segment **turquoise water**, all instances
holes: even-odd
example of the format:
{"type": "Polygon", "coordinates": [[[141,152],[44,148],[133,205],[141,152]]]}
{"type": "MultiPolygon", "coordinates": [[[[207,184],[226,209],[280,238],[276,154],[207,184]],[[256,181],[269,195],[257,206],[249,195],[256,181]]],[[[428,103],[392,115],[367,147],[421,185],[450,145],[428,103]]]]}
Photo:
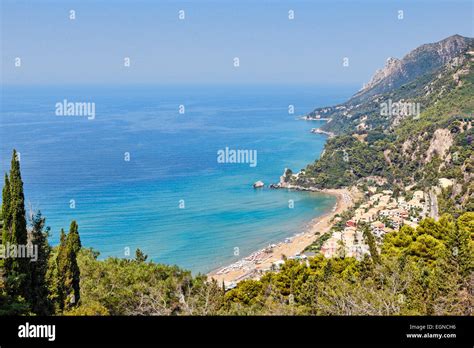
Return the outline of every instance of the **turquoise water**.
{"type": "Polygon", "coordinates": [[[135,248],[141,248],[153,261],[182,266],[196,272],[206,272],[239,259],[260,248],[301,231],[311,219],[331,209],[336,199],[320,194],[264,189],[255,190],[250,186],[259,179],[267,184],[277,182],[285,167],[299,170],[319,156],[326,140],[324,136],[309,133],[316,122],[295,121],[296,117],[318,106],[333,104],[343,100],[353,92],[353,88],[325,88],[310,86],[137,86],[23,87],[3,87],[0,136],[1,172],[6,172],[13,147],[21,153],[21,165],[28,205],[41,210],[52,229],[51,242],[57,244],[60,227],[68,228],[71,219],[77,219],[83,245],[99,250],[102,257],[111,256],[125,257],[128,247],[133,257],[135,248]],[[85,117],[61,117],[55,115],[55,104],[64,100],[76,102],[95,102],[96,118],[90,121],[85,117]],[[217,151],[224,148],[257,150],[257,165],[253,168],[247,163],[217,163],[217,151]],[[295,105],[295,115],[288,114],[289,104],[295,105]],[[179,105],[185,105],[185,114],[178,113],[179,105]],[[294,200],[294,209],[289,209],[289,200],[294,200]],[[130,161],[125,161],[125,152],[130,153],[130,161]],[[75,208],[71,208],[71,200],[75,201],[75,208]],[[184,200],[184,210],[179,207],[184,200]]]}

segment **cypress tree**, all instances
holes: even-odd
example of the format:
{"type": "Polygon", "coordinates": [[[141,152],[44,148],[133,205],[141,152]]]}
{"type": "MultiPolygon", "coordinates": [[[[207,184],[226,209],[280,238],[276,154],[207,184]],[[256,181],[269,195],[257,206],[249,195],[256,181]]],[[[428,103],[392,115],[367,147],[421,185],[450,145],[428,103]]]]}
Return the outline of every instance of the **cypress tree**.
{"type": "MultiPolygon", "coordinates": [[[[24,201],[23,184],[20,169],[20,164],[18,160],[16,151],[13,149],[10,172],[10,176],[5,176],[5,186],[3,190],[3,195],[2,214],[4,220],[2,238],[2,243],[17,246],[27,244],[28,236],[26,224],[24,201]]],[[[6,281],[6,288],[8,293],[13,296],[21,296],[28,301],[30,295],[29,268],[30,260],[26,258],[13,257],[5,259],[4,266],[4,270],[6,281]]]]}
{"type": "MultiPolygon", "coordinates": [[[[0,217],[2,226],[1,227],[0,240],[0,244],[6,244],[8,240],[9,230],[8,226],[11,224],[9,223],[10,217],[10,212],[9,208],[10,200],[10,185],[8,176],[5,172],[4,186],[2,192],[2,200],[1,215],[0,217]]],[[[5,280],[6,280],[4,268],[5,266],[5,260],[0,258],[0,289],[4,288],[5,280]]]]}
{"type": "Polygon", "coordinates": [[[80,243],[79,236],[76,230],[76,234],[72,233],[68,234],[67,246],[68,252],[68,257],[70,261],[70,275],[65,284],[69,290],[68,294],[66,307],[71,307],[75,306],[79,303],[80,297],[80,270],[77,261],[77,254],[76,250],[79,251],[80,243]]]}
{"type": "Polygon", "coordinates": [[[377,264],[380,264],[380,257],[377,250],[375,239],[368,226],[363,226],[363,235],[365,236],[370,252],[373,262],[377,264]]]}
{"type": "Polygon", "coordinates": [[[67,236],[65,235],[64,230],[61,230],[60,243],[57,258],[57,263],[59,280],[58,285],[58,292],[59,306],[61,310],[68,310],[77,305],[80,299],[80,271],[77,262],[77,255],[76,251],[80,241],[78,233],[77,224],[71,224],[72,227],[67,236]]]}
{"type": "Polygon", "coordinates": [[[62,230],[61,228],[60,235],[60,243],[59,247],[61,251],[62,248],[65,248],[66,244],[66,239],[67,239],[66,235],[63,228],[62,230]]]}
{"type": "Polygon", "coordinates": [[[20,164],[17,158],[17,154],[14,149],[11,162],[10,179],[10,203],[11,225],[11,241],[20,244],[27,244],[26,212],[25,214],[24,200],[23,185],[20,169],[20,164]]]}
{"type": "Polygon", "coordinates": [[[7,174],[5,172],[4,185],[2,192],[2,218],[3,222],[2,231],[2,244],[6,244],[9,240],[9,236],[11,223],[10,204],[10,182],[7,174]]]}
{"type": "Polygon", "coordinates": [[[58,247],[56,258],[56,267],[57,271],[56,273],[57,279],[53,279],[56,283],[56,292],[57,304],[60,310],[64,310],[64,291],[65,293],[64,284],[64,276],[67,265],[66,258],[66,235],[63,228],[60,232],[60,243],[58,247]]]}
{"type": "Polygon", "coordinates": [[[45,219],[39,210],[37,213],[32,216],[31,221],[32,226],[29,237],[29,241],[33,246],[37,246],[38,252],[37,260],[31,263],[30,268],[31,290],[31,310],[38,315],[47,315],[51,314],[52,310],[51,302],[49,300],[49,294],[46,277],[47,277],[48,266],[48,262],[51,250],[47,239],[49,235],[49,227],[45,227],[45,219]]]}
{"type": "Polygon", "coordinates": [[[145,262],[147,260],[148,256],[149,255],[144,254],[142,250],[141,252],[141,249],[137,248],[135,254],[135,260],[139,262],[145,262]]]}
{"type": "Polygon", "coordinates": [[[78,230],[78,226],[77,221],[73,220],[70,225],[69,234],[68,238],[71,240],[71,243],[75,253],[77,254],[82,246],[78,230]]]}

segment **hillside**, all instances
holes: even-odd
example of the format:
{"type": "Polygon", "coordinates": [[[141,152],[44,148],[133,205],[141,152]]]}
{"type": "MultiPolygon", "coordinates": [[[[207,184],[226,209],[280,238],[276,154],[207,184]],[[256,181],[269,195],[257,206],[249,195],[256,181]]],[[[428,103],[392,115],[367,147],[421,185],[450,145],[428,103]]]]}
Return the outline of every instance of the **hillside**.
{"type": "Polygon", "coordinates": [[[363,89],[354,95],[351,99],[351,103],[361,102],[368,99],[371,96],[389,92],[422,76],[434,72],[447,63],[467,50],[468,47],[474,43],[472,39],[463,37],[459,35],[454,35],[445,39],[435,43],[425,44],[412,51],[400,60],[396,58],[391,58],[387,59],[386,65],[383,69],[377,70],[375,74],[369,83],[365,85],[363,89]]]}
{"type": "MultiPolygon", "coordinates": [[[[371,130],[380,127],[385,128],[400,121],[403,115],[385,115],[382,105],[390,103],[409,102],[420,103],[420,110],[425,110],[451,90],[459,86],[461,76],[467,73],[468,63],[471,58],[474,45],[474,39],[455,35],[436,43],[423,45],[408,54],[401,60],[390,58],[385,68],[376,72],[373,78],[365,87],[346,102],[338,105],[320,108],[316,109],[306,116],[310,118],[328,118],[329,122],[321,129],[339,134],[355,131],[371,130]]],[[[408,109],[407,113],[412,110],[408,109]]]]}
{"type": "MultiPolygon", "coordinates": [[[[372,110],[362,122],[361,113],[345,125],[340,114],[332,116],[339,134],[329,139],[321,158],[296,175],[287,169],[278,186],[286,187],[290,184],[306,189],[350,187],[362,192],[363,199],[333,219],[330,232],[315,231],[318,240],[301,253],[286,256],[258,279],[241,280],[231,288],[203,275],[194,276],[178,267],[147,262],[147,255],[137,248],[134,259],[108,258],[100,261],[99,253],[82,246],[77,222],[72,220],[68,233],[61,229],[59,246],[51,247],[48,242],[49,228],[40,212],[26,212],[22,178],[17,153],[13,151],[10,172],[6,174],[2,191],[1,242],[13,244],[30,241],[38,246],[38,259],[32,263],[28,258],[0,259],[0,315],[452,315],[471,316],[474,302],[472,283],[474,252],[474,154],[473,150],[474,72],[470,46],[438,68],[377,96],[369,96],[356,109],[372,110]],[[423,105],[419,113],[379,115],[384,103],[390,100],[397,102],[401,99],[423,105]],[[364,121],[367,127],[354,127],[364,121]]],[[[366,91],[382,88],[384,78],[366,91]]]]}
{"type": "MultiPolygon", "coordinates": [[[[302,186],[312,186],[318,188],[335,188],[359,184],[375,178],[386,183],[387,187],[403,190],[407,187],[414,189],[429,190],[438,185],[440,178],[449,179],[453,185],[443,193],[461,210],[473,208],[473,189],[472,184],[474,157],[472,146],[474,131],[472,127],[474,107],[474,83],[472,39],[464,39],[471,45],[438,69],[418,77],[411,82],[374,97],[367,97],[365,102],[359,105],[351,118],[338,114],[326,127],[332,130],[337,129],[340,135],[329,139],[324,152],[320,159],[307,167],[305,171],[296,176],[291,177],[289,181],[302,186]],[[417,113],[404,112],[380,114],[385,107],[396,104],[401,100],[408,104],[408,109],[418,105],[417,113]]],[[[408,56],[420,56],[420,49],[427,50],[425,44],[408,56]]],[[[424,59],[419,63],[424,65],[424,59]]]]}

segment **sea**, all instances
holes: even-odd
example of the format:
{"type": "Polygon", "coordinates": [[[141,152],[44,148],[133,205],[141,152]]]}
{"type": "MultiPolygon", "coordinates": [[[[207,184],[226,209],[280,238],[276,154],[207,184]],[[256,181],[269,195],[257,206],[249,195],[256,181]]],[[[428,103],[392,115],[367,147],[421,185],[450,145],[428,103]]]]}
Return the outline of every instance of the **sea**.
{"type": "Polygon", "coordinates": [[[324,135],[310,133],[311,128],[321,126],[324,121],[304,121],[297,118],[317,107],[333,105],[343,101],[355,91],[354,86],[268,85],[129,85],[31,86],[10,85],[1,88],[0,133],[0,167],[2,175],[9,170],[12,149],[19,151],[27,211],[41,211],[51,229],[49,242],[56,246],[61,228],[68,229],[71,220],[77,220],[83,246],[100,252],[99,258],[114,257],[133,258],[138,247],[154,262],[180,266],[195,273],[205,273],[238,260],[259,249],[303,231],[312,219],[331,210],[335,203],[335,198],[326,194],[268,189],[269,184],[278,182],[285,168],[291,168],[295,173],[319,157],[327,139],[324,135]],[[240,150],[241,157],[227,157],[219,162],[218,153],[227,149],[227,153],[240,150]],[[265,188],[255,189],[251,186],[258,180],[265,182],[265,188]],[[58,108],[71,104],[75,107],[70,114],[58,108]]]}

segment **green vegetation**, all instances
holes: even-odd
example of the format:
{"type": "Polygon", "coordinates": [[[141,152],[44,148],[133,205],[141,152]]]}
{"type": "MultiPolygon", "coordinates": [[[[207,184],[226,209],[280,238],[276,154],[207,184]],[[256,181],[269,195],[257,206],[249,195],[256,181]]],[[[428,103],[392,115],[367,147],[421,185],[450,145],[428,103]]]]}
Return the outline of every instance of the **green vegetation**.
{"type": "MultiPolygon", "coordinates": [[[[194,276],[188,271],[147,261],[148,257],[138,248],[133,259],[110,258],[98,260],[99,252],[82,247],[77,221],[72,221],[67,234],[61,229],[60,244],[54,248],[48,244],[49,229],[41,212],[30,212],[27,220],[19,161],[14,150],[9,174],[5,176],[2,194],[2,245],[31,243],[38,247],[38,258],[34,263],[25,258],[0,258],[0,315],[367,315],[471,315],[474,302],[472,277],[474,264],[474,187],[472,181],[474,166],[473,140],[474,84],[473,63],[470,56],[461,55],[456,63],[425,74],[407,84],[353,105],[349,100],[350,116],[347,108],[331,109],[332,121],[324,128],[340,135],[329,139],[321,158],[301,172],[297,180],[290,170],[285,171],[285,180],[293,184],[322,188],[337,188],[358,185],[365,191],[377,180],[378,190],[391,189],[397,197],[402,191],[408,200],[412,195],[404,189],[438,192],[438,209],[442,215],[438,222],[430,218],[422,220],[416,228],[406,226],[385,235],[379,245],[367,225],[359,224],[371,253],[361,260],[345,257],[326,258],[319,254],[307,260],[286,260],[278,272],[266,272],[260,280],[245,280],[226,293],[224,286],[201,275],[194,276]],[[423,110],[420,116],[392,118],[380,115],[380,103],[390,100],[403,100],[422,104],[423,110]],[[449,179],[450,185],[438,189],[440,178],[449,179]]],[[[317,252],[334,231],[341,231],[353,214],[353,209],[338,216],[330,232],[324,234],[305,250],[317,252]]]]}
{"type": "Polygon", "coordinates": [[[310,184],[322,188],[338,188],[348,186],[353,183],[362,178],[373,175],[384,175],[386,165],[383,156],[383,152],[366,144],[359,141],[353,137],[348,135],[343,135],[328,140],[324,153],[318,161],[308,166],[298,182],[298,184],[310,184]]]}
{"type": "MultiPolygon", "coordinates": [[[[388,234],[378,252],[371,233],[365,233],[371,247],[372,256],[359,261],[353,258],[337,258],[327,259],[319,254],[306,262],[288,259],[278,272],[268,272],[259,280],[248,280],[240,282],[235,289],[225,292],[220,284],[201,275],[194,276],[176,266],[167,266],[145,261],[147,257],[138,248],[135,259],[108,258],[102,261],[98,259],[99,253],[81,247],[78,225],[74,220],[67,235],[62,230],[60,246],[50,248],[47,241],[49,231],[40,213],[34,214],[28,232],[32,241],[39,245],[42,252],[37,262],[31,262],[23,278],[27,278],[31,291],[26,298],[22,290],[10,285],[12,270],[2,265],[4,283],[0,283],[0,315],[27,314],[96,315],[442,315],[470,315],[473,307],[472,285],[469,280],[472,274],[474,259],[474,213],[463,213],[456,219],[446,213],[438,222],[427,218],[415,229],[405,226],[399,231],[388,234]]],[[[16,161],[9,177],[19,177],[19,165],[16,161]]],[[[11,200],[4,200],[3,212],[13,205],[11,200]]],[[[8,192],[22,192],[18,179],[10,180],[20,186],[8,192]]],[[[3,198],[9,196],[5,189],[3,198]]],[[[22,207],[15,205],[20,212],[22,207]]]]}
{"type": "Polygon", "coordinates": [[[447,215],[438,222],[428,219],[415,230],[405,227],[399,232],[395,232],[384,241],[378,263],[369,258],[359,261],[352,258],[338,258],[326,259],[321,255],[311,258],[308,265],[295,261],[287,261],[278,273],[268,273],[259,281],[244,281],[225,295],[224,309],[227,313],[238,314],[297,314],[332,315],[470,315],[472,308],[472,285],[469,281],[473,266],[474,246],[471,236],[474,232],[474,213],[466,213],[456,220],[447,215]]]}
{"type": "Polygon", "coordinates": [[[0,269],[0,314],[32,314],[45,315],[59,313],[77,306],[80,298],[80,272],[77,262],[77,254],[81,247],[77,223],[73,221],[67,236],[61,230],[61,244],[55,248],[51,248],[48,242],[49,228],[45,226],[46,221],[40,212],[31,212],[29,217],[30,223],[28,227],[24,202],[23,185],[20,170],[20,164],[15,149],[12,156],[10,175],[5,175],[5,184],[2,191],[2,245],[6,248],[14,247],[18,250],[18,248],[37,248],[37,256],[34,260],[26,255],[19,257],[8,257],[1,260],[0,269]]]}
{"type": "Polygon", "coordinates": [[[77,262],[77,254],[80,249],[80,243],[78,238],[77,223],[73,221],[69,232],[66,236],[64,230],[61,230],[60,241],[54,260],[53,267],[56,267],[53,273],[57,274],[57,279],[55,291],[57,296],[59,308],[62,310],[68,310],[74,307],[79,302],[80,296],[79,282],[80,280],[80,271],[77,262]]]}
{"type": "Polygon", "coordinates": [[[304,252],[310,252],[319,253],[324,243],[331,237],[332,233],[332,231],[329,231],[320,236],[317,240],[305,248],[304,252]]]}
{"type": "Polygon", "coordinates": [[[369,226],[366,224],[361,226],[363,231],[364,238],[365,238],[368,245],[369,245],[371,258],[375,264],[379,264],[380,263],[380,259],[376,245],[376,243],[375,238],[370,230],[369,226]]]}
{"type": "MultiPolygon", "coordinates": [[[[474,156],[472,143],[474,139],[473,115],[474,109],[474,82],[473,61],[467,59],[454,71],[443,68],[434,75],[425,76],[380,98],[397,100],[402,99],[423,104],[422,114],[417,117],[406,117],[399,120],[397,124],[381,123],[368,130],[356,131],[352,128],[340,128],[340,135],[328,140],[323,154],[319,160],[312,164],[298,177],[297,184],[301,186],[313,186],[319,188],[339,188],[363,183],[367,178],[374,176],[384,178],[389,188],[397,192],[406,186],[413,185],[418,188],[427,188],[438,185],[439,178],[447,178],[455,181],[454,191],[449,195],[446,191],[442,197],[445,210],[457,215],[465,209],[472,211],[472,199],[473,191],[471,181],[474,165],[474,156]],[[462,72],[456,85],[453,77],[454,72],[462,72]],[[452,141],[452,145],[443,152],[443,144],[448,141],[452,141]],[[432,93],[425,93],[426,85],[431,89],[432,93]]],[[[375,115],[367,115],[369,121],[379,116],[375,115]]]]}
{"type": "Polygon", "coordinates": [[[45,219],[40,212],[31,215],[30,241],[32,245],[38,245],[38,259],[34,262],[30,262],[31,289],[32,289],[30,300],[32,312],[41,315],[47,315],[53,313],[53,305],[49,298],[49,292],[47,284],[48,265],[51,252],[51,247],[50,247],[47,239],[49,235],[49,227],[45,227],[45,219]]]}
{"type": "MultiPolygon", "coordinates": [[[[474,38],[462,38],[464,49],[459,51],[456,57],[451,56],[451,61],[447,64],[443,64],[440,59],[432,57],[434,47],[421,47],[411,52],[410,72],[406,71],[402,79],[405,82],[393,84],[393,79],[388,85],[387,82],[374,86],[375,90],[367,90],[362,93],[358,93],[346,102],[335,107],[318,108],[308,115],[313,116],[320,114],[326,118],[330,118],[331,122],[323,126],[323,130],[332,132],[336,134],[345,134],[352,133],[362,121],[368,130],[387,129],[394,124],[394,118],[399,121],[397,116],[381,115],[381,103],[401,101],[419,103],[422,109],[426,109],[446,97],[447,91],[452,91],[459,87],[458,80],[456,73],[463,72],[470,63],[471,56],[468,52],[473,50],[474,38]]],[[[455,50],[460,47],[457,44],[447,42],[455,38],[451,37],[444,40],[446,45],[450,45],[455,50]]],[[[394,78],[399,80],[401,76],[399,75],[394,78]]],[[[372,132],[371,136],[376,135],[372,132]]]]}
{"type": "MultiPolygon", "coordinates": [[[[2,202],[6,202],[2,207],[3,228],[2,233],[2,243],[5,245],[26,245],[28,237],[26,225],[24,202],[23,184],[20,171],[20,166],[16,151],[13,151],[11,166],[10,175],[5,175],[5,184],[3,190],[2,202]]],[[[29,276],[29,260],[18,258],[6,258],[3,262],[5,285],[6,292],[11,296],[18,296],[25,300],[30,299],[31,282],[29,276]]]]}
{"type": "Polygon", "coordinates": [[[81,304],[80,308],[84,308],[84,313],[95,314],[128,315],[175,315],[179,314],[196,315],[203,315],[216,313],[221,304],[223,293],[222,287],[215,282],[207,282],[204,276],[193,277],[189,271],[185,271],[175,266],[167,266],[144,261],[113,258],[109,258],[103,261],[96,260],[99,253],[95,253],[91,250],[82,250],[78,260],[81,271],[81,304]]]}
{"type": "Polygon", "coordinates": [[[223,287],[215,282],[208,282],[205,276],[200,275],[193,277],[189,271],[185,271],[175,266],[167,266],[146,262],[147,256],[138,248],[134,260],[110,258],[100,262],[97,258],[100,253],[82,248],[77,221],[72,221],[67,235],[62,229],[60,235],[60,244],[56,247],[50,247],[48,242],[49,228],[45,227],[45,219],[40,212],[30,214],[31,224],[27,227],[22,184],[19,163],[14,150],[10,175],[5,177],[2,202],[3,235],[1,240],[14,245],[31,243],[38,246],[38,259],[32,262],[27,258],[5,258],[0,265],[0,315],[119,315],[173,315],[177,314],[204,315],[217,313],[222,304],[224,293],[223,287]]]}

